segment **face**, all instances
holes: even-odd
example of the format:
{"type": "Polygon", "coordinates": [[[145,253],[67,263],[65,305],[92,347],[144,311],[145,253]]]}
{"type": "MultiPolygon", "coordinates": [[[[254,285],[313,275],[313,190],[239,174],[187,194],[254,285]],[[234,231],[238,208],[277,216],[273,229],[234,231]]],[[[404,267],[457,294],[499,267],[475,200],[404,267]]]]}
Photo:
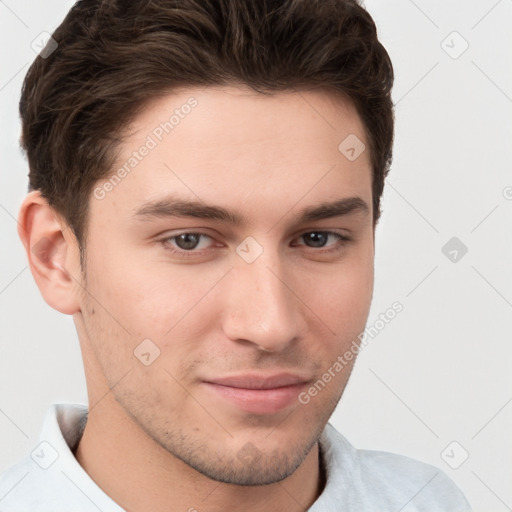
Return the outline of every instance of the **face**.
{"type": "Polygon", "coordinates": [[[92,352],[120,407],[149,436],[164,449],[211,479],[243,485],[266,484],[282,480],[296,469],[312,449],[341,396],[355,360],[343,358],[365,326],[372,296],[374,247],[370,155],[359,144],[369,145],[360,118],[349,101],[323,92],[286,92],[267,97],[245,88],[219,87],[178,91],[152,102],[133,122],[119,154],[113,178],[96,183],[91,197],[86,247],[86,273],[83,284],[89,293],[81,297],[79,338],[92,352]]]}

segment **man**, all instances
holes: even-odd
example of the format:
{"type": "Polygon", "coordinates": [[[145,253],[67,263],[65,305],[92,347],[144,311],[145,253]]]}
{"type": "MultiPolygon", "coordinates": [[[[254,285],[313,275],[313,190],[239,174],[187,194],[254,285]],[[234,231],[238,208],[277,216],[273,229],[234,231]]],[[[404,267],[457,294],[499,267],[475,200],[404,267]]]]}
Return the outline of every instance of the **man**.
{"type": "Polygon", "coordinates": [[[74,317],[82,351],[90,406],[57,404],[47,412],[40,443],[30,456],[0,478],[1,511],[219,511],[224,510],[275,511],[467,511],[470,507],[456,486],[436,468],[391,453],[358,451],[328,423],[348,380],[355,358],[338,358],[351,350],[367,322],[373,287],[374,237],[393,139],[392,66],[367,12],[353,0],[247,0],[115,1],[85,0],[77,3],[54,34],[46,55],[38,57],[26,76],[20,106],[23,126],[22,143],[29,160],[31,190],[20,209],[19,230],[38,287],[49,306],[74,317]]]}

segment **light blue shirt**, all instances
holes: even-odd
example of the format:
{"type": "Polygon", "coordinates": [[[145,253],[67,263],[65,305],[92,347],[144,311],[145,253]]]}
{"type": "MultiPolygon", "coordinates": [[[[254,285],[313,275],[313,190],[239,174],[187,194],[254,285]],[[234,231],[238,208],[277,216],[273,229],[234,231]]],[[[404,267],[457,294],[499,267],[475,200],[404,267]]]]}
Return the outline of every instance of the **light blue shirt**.
{"type": "MultiPolygon", "coordinates": [[[[377,451],[357,450],[339,433],[328,423],[319,439],[326,475],[326,484],[322,493],[308,512],[470,512],[470,507],[464,496],[451,480],[439,469],[403,456],[377,451]]],[[[86,419],[87,407],[83,405],[59,404],[51,407],[45,417],[39,443],[27,458],[0,475],[0,512],[124,512],[88,475],[75,459],[73,452],[82,434],[86,419]]]]}

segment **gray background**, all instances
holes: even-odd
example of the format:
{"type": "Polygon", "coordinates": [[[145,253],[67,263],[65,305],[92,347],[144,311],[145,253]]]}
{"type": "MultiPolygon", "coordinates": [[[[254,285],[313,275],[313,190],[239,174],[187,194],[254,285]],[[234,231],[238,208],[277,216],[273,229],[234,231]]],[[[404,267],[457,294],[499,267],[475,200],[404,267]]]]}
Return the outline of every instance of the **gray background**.
{"type": "MultiPolygon", "coordinates": [[[[512,174],[511,170],[512,114],[512,0],[385,0],[367,0],[366,6],[376,21],[381,39],[391,55],[396,73],[395,100],[397,128],[394,162],[383,201],[384,215],[377,229],[375,294],[368,322],[369,326],[397,300],[405,308],[372,339],[362,353],[342,401],[331,421],[358,447],[398,452],[433,464],[445,470],[463,490],[476,511],[512,511],[512,438],[512,386],[510,329],[512,314],[512,174]],[[442,247],[455,236],[454,246],[442,247]],[[462,256],[462,242],[469,251],[462,256]]],[[[43,302],[30,274],[16,231],[16,214],[27,187],[27,165],[18,148],[19,125],[17,107],[22,79],[36,54],[30,45],[42,31],[53,32],[73,2],[46,0],[42,2],[0,0],[0,114],[1,122],[0,225],[1,255],[0,276],[0,472],[35,447],[46,407],[55,402],[86,402],[86,391],[77,338],[72,320],[56,312],[43,302]]]]}

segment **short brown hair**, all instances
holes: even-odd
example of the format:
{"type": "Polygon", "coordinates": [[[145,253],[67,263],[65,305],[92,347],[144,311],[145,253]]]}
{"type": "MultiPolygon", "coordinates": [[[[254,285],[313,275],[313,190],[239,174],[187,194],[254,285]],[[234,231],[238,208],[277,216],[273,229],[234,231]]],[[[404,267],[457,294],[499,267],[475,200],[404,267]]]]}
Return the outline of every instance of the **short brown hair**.
{"type": "Polygon", "coordinates": [[[394,118],[391,96],[393,69],[387,52],[378,40],[375,24],[366,10],[355,0],[81,0],[74,5],[52,36],[59,46],[50,54],[36,57],[25,78],[20,103],[22,126],[21,145],[28,155],[30,187],[39,191],[68,222],[82,246],[91,191],[96,181],[109,176],[124,129],[149,100],[183,86],[244,84],[263,94],[297,88],[323,89],[337,91],[349,97],[356,107],[367,131],[372,167],[372,193],[375,225],[380,215],[380,200],[392,157],[394,118]]]}

